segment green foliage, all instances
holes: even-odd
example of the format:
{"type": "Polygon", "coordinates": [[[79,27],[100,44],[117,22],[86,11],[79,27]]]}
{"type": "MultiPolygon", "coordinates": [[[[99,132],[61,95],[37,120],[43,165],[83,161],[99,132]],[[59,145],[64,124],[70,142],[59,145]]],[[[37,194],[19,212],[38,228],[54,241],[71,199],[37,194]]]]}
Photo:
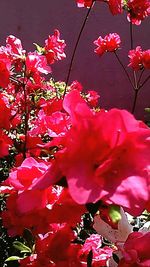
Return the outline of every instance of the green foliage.
{"type": "Polygon", "coordinates": [[[14,241],[13,244],[13,246],[17,249],[22,253],[31,253],[32,252],[30,248],[24,244],[18,241],[14,241]]]}

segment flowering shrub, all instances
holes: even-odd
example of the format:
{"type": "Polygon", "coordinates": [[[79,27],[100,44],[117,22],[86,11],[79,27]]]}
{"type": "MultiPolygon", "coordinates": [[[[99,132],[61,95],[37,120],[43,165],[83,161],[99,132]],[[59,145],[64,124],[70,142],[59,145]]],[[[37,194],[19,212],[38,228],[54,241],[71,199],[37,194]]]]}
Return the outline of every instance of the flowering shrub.
{"type": "MultiPolygon", "coordinates": [[[[1,200],[3,205],[1,215],[3,227],[5,227],[9,236],[18,239],[13,242],[13,247],[20,252],[5,258],[6,264],[16,259],[21,267],[31,266],[59,267],[138,266],[150,266],[150,261],[148,245],[150,240],[150,236],[148,228],[150,207],[150,128],[143,122],[138,120],[128,111],[115,108],[107,110],[100,107],[98,101],[100,97],[95,91],[91,90],[83,94],[82,85],[77,81],[69,82],[71,69],[76,50],[74,50],[70,65],[66,82],[56,82],[51,77],[54,63],[65,58],[65,41],[61,39],[59,30],[55,30],[53,35],[48,36],[43,47],[35,43],[35,51],[27,53],[23,48],[20,40],[11,35],[6,38],[6,46],[0,46],[0,154],[2,181],[0,188],[1,200]]],[[[150,69],[150,49],[143,51],[140,45],[134,49],[131,37],[131,49],[128,54],[129,60],[129,66],[133,69],[134,81],[130,76],[126,68],[120,59],[118,52],[121,46],[120,36],[116,33],[110,33],[104,37],[99,36],[94,42],[96,46],[95,53],[101,56],[106,52],[113,53],[123,69],[135,94],[132,112],[134,114],[138,92],[150,78],[142,79],[143,72],[150,69]]],[[[130,24],[140,24],[143,19],[150,15],[150,3],[146,0],[139,1],[135,0],[126,2],[109,0],[104,2],[108,4],[110,10],[113,15],[120,14],[125,10],[130,24]]],[[[76,1],[78,6],[89,8],[84,25],[95,1],[87,1],[76,1]]],[[[79,36],[82,34],[83,26],[79,36]]]]}

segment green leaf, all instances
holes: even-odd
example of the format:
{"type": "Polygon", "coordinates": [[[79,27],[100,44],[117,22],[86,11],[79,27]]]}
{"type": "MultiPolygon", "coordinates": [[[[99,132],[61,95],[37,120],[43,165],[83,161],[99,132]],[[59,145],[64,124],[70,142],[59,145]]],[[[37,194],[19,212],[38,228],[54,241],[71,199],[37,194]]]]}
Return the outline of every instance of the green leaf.
{"type": "Polygon", "coordinates": [[[32,43],[36,46],[36,50],[40,53],[43,54],[45,51],[45,49],[37,44],[36,43],[32,43]]]}
{"type": "Polygon", "coordinates": [[[14,241],[13,244],[14,247],[23,253],[31,253],[32,252],[30,248],[22,243],[18,241],[14,241]]]}
{"type": "Polygon", "coordinates": [[[16,256],[12,256],[10,257],[5,260],[5,262],[12,261],[17,261],[21,259],[23,259],[23,258],[16,256]]]}
{"type": "Polygon", "coordinates": [[[121,220],[121,218],[120,207],[115,205],[111,205],[110,207],[109,214],[111,219],[113,223],[116,223],[121,220]]]}

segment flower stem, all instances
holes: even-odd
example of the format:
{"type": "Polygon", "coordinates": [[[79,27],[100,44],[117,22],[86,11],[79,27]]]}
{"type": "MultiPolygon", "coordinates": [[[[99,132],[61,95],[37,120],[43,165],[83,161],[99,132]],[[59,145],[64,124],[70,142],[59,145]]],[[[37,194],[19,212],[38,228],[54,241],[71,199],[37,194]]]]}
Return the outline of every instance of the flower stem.
{"type": "Polygon", "coordinates": [[[130,39],[131,47],[131,51],[133,48],[133,26],[131,21],[130,24],[130,39]]]}
{"type": "Polygon", "coordinates": [[[150,74],[141,85],[139,83],[139,89],[141,89],[150,78],[150,74]]]}
{"type": "MultiPolygon", "coordinates": [[[[137,101],[138,94],[139,90],[138,84],[136,71],[134,69],[133,73],[134,85],[134,98],[132,108],[132,114],[134,113],[137,101]]],[[[130,23],[130,36],[131,50],[133,49],[133,26],[131,21],[130,23]]],[[[141,78],[140,76],[139,81],[141,78]]]]}
{"type": "Polygon", "coordinates": [[[143,67],[143,71],[142,69],[137,83],[138,85],[139,88],[140,86],[140,82],[143,74],[145,70],[143,67]]]}
{"type": "Polygon", "coordinates": [[[28,123],[28,112],[27,99],[26,84],[25,80],[26,78],[26,67],[25,65],[24,76],[23,85],[22,85],[24,96],[24,101],[25,111],[24,126],[24,132],[25,138],[24,142],[23,155],[24,159],[26,158],[27,144],[27,139],[28,123]]]}
{"type": "Polygon", "coordinates": [[[66,91],[68,84],[72,68],[72,67],[74,60],[78,45],[83,31],[87,21],[90,13],[94,4],[95,0],[93,0],[93,1],[89,9],[88,10],[82,25],[80,31],[76,42],[74,48],[71,59],[68,72],[66,80],[66,83],[63,96],[64,97],[66,93],[66,91]]]}
{"type": "Polygon", "coordinates": [[[114,53],[119,63],[123,69],[131,85],[134,90],[135,88],[129,75],[127,71],[119,57],[116,52],[115,50],[114,53]]]}
{"type": "Polygon", "coordinates": [[[135,91],[133,104],[132,109],[131,113],[132,112],[133,115],[135,110],[137,99],[137,98],[139,90],[136,89],[135,91]]]}

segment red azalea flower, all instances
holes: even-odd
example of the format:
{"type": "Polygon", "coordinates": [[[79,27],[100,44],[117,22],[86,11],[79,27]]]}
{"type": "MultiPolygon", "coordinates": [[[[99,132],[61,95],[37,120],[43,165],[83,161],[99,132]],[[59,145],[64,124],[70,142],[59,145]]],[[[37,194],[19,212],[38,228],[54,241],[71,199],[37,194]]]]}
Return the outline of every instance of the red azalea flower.
{"type": "Polygon", "coordinates": [[[121,0],[108,0],[108,2],[109,8],[112,14],[114,15],[121,14],[123,10],[122,11],[123,1],[121,0]]]}
{"type": "Polygon", "coordinates": [[[149,199],[148,179],[149,174],[148,167],[149,169],[150,133],[149,128],[139,121],[138,121],[128,112],[124,110],[113,109],[108,112],[93,112],[81,96],[78,91],[74,90],[65,96],[64,103],[64,108],[70,115],[72,125],[64,137],[59,139],[59,144],[63,148],[55,154],[55,159],[50,168],[45,174],[42,179],[35,184],[34,189],[44,189],[49,185],[57,182],[64,175],[67,179],[70,194],[78,204],[93,203],[101,199],[110,204],[114,203],[123,207],[132,214],[136,216],[144,210],[146,204],[149,199]]]}
{"type": "Polygon", "coordinates": [[[11,62],[7,55],[3,54],[5,53],[0,53],[0,87],[6,88],[8,85],[10,81],[9,79],[10,77],[10,72],[11,62]]]}
{"type": "Polygon", "coordinates": [[[79,91],[80,93],[82,91],[83,87],[84,86],[80,85],[82,84],[77,81],[73,81],[70,86],[70,90],[74,90],[74,89],[79,91]]]}
{"type": "Polygon", "coordinates": [[[105,53],[107,49],[106,48],[106,44],[104,39],[103,39],[100,35],[97,40],[94,41],[94,44],[98,46],[94,51],[96,53],[100,56],[104,53],[105,53]]]}
{"type": "Polygon", "coordinates": [[[149,49],[145,51],[143,51],[142,56],[142,62],[145,69],[150,69],[150,49],[149,49]]]}
{"type": "Polygon", "coordinates": [[[108,112],[93,113],[88,107],[84,100],[79,96],[79,92],[73,91],[66,96],[64,102],[64,109],[70,114],[72,121],[72,126],[65,138],[64,151],[62,150],[59,156],[59,151],[56,156],[60,162],[60,167],[62,172],[67,179],[70,192],[73,199],[79,203],[95,202],[101,198],[111,203],[112,202],[125,207],[133,214],[140,214],[144,207],[146,202],[149,198],[148,189],[148,177],[147,170],[149,163],[149,153],[150,145],[148,137],[150,136],[150,130],[147,128],[142,126],[140,122],[136,121],[132,115],[126,111],[122,110],[113,109],[108,112]]]}
{"type": "Polygon", "coordinates": [[[34,183],[39,179],[40,181],[41,176],[45,173],[48,168],[49,165],[45,163],[41,162],[37,162],[36,160],[31,157],[30,158],[26,158],[20,166],[11,171],[9,177],[5,182],[5,184],[8,184],[12,186],[16,191],[20,192],[17,199],[17,208],[20,213],[25,213],[33,210],[34,209],[39,209],[45,207],[47,203],[47,191],[45,190],[42,191],[38,190],[31,190],[34,183]]]}
{"type": "Polygon", "coordinates": [[[6,40],[6,48],[7,54],[9,54],[12,58],[13,59],[22,58],[25,54],[26,51],[24,50],[23,49],[22,45],[21,40],[12,35],[9,35],[6,40]]]}
{"type": "Polygon", "coordinates": [[[69,190],[65,188],[63,189],[62,189],[59,196],[58,197],[57,202],[56,200],[52,208],[49,212],[48,217],[49,215],[49,222],[52,223],[67,223],[72,226],[76,226],[76,224],[80,222],[81,218],[81,217],[86,211],[86,209],[84,205],[80,205],[75,202],[70,195],[68,191],[69,190]]]}
{"type": "Polygon", "coordinates": [[[85,262],[86,264],[87,257],[90,251],[92,250],[93,254],[92,265],[92,267],[96,267],[105,266],[107,265],[109,259],[112,257],[113,249],[106,246],[105,246],[102,248],[101,249],[102,243],[102,238],[100,235],[96,234],[92,234],[89,238],[87,238],[83,246],[80,251],[80,257],[81,261],[85,262]]]}
{"type": "MultiPolygon", "coordinates": [[[[61,187],[50,187],[47,189],[46,200],[47,198],[46,205],[42,207],[39,203],[40,207],[41,208],[34,207],[35,199],[34,190],[30,191],[25,191],[27,192],[26,197],[26,202],[33,202],[32,205],[33,209],[20,210],[20,206],[18,204],[19,201],[21,201],[22,195],[20,192],[15,193],[13,187],[0,186],[0,192],[4,194],[5,193],[11,193],[6,202],[7,210],[3,211],[1,215],[3,220],[3,224],[7,229],[10,236],[21,235],[25,228],[32,229],[33,234],[44,234],[52,230],[54,224],[60,223],[58,224],[66,223],[72,227],[76,226],[76,224],[80,222],[81,216],[85,213],[86,209],[83,205],[78,205],[71,197],[68,192],[68,190],[61,187]]],[[[38,202],[41,203],[41,198],[42,192],[40,192],[38,196],[38,202]]]]}
{"type": "Polygon", "coordinates": [[[90,7],[95,0],[76,0],[78,7],[90,7]]]}
{"type": "Polygon", "coordinates": [[[89,104],[92,108],[97,106],[98,105],[98,101],[100,97],[98,93],[95,91],[91,90],[87,92],[89,93],[86,95],[86,99],[89,104]]]}
{"type": "Polygon", "coordinates": [[[140,25],[142,20],[150,15],[150,1],[148,0],[130,0],[127,2],[127,6],[129,10],[128,17],[127,17],[129,21],[131,21],[133,24],[140,25]]]}
{"type": "Polygon", "coordinates": [[[150,236],[150,232],[146,233],[136,232],[132,232],[128,237],[123,247],[123,257],[119,263],[118,267],[149,267],[150,265],[150,257],[149,248],[150,236]]]}
{"type": "Polygon", "coordinates": [[[103,38],[100,36],[96,41],[95,39],[94,44],[98,46],[95,50],[95,54],[96,53],[101,56],[104,52],[113,52],[117,50],[120,46],[121,42],[120,37],[117,33],[112,33],[111,35],[111,33],[107,35],[103,38]]]}
{"type": "Polygon", "coordinates": [[[9,130],[10,126],[10,121],[11,113],[9,104],[9,100],[8,99],[4,94],[0,93],[0,128],[4,128],[8,130],[9,130]]]}
{"type": "Polygon", "coordinates": [[[59,228],[53,232],[46,234],[43,238],[42,236],[38,238],[35,247],[35,253],[34,257],[29,257],[20,261],[20,266],[22,267],[29,266],[33,266],[54,267],[82,267],[82,263],[81,265],[79,258],[78,260],[78,253],[81,246],[82,245],[74,244],[72,242],[74,238],[74,234],[73,233],[67,225],[62,225],[61,227],[57,227],[59,228]],[[60,251],[62,253],[57,253],[60,251]],[[27,264],[30,263],[29,265],[27,264]]]}
{"type": "Polygon", "coordinates": [[[9,149],[12,144],[12,140],[3,132],[5,131],[0,130],[0,158],[2,158],[8,155],[9,153],[9,149]]]}
{"type": "Polygon", "coordinates": [[[142,48],[139,46],[137,46],[136,49],[130,50],[128,55],[130,62],[128,66],[132,67],[134,70],[140,70],[142,66],[143,60],[142,62],[143,55],[142,48]]]}
{"type": "Polygon", "coordinates": [[[60,33],[57,29],[56,31],[55,29],[54,34],[55,35],[49,36],[47,40],[45,40],[45,48],[44,46],[45,51],[45,55],[49,64],[53,64],[56,61],[64,59],[66,56],[64,52],[65,45],[66,47],[65,41],[60,39],[60,33]]]}
{"type": "Polygon", "coordinates": [[[51,68],[47,65],[47,61],[46,57],[38,54],[39,53],[33,52],[35,53],[29,53],[26,59],[26,73],[27,77],[29,76],[30,78],[30,76],[36,79],[36,75],[38,77],[40,73],[46,74],[46,75],[51,72],[51,68]]]}

